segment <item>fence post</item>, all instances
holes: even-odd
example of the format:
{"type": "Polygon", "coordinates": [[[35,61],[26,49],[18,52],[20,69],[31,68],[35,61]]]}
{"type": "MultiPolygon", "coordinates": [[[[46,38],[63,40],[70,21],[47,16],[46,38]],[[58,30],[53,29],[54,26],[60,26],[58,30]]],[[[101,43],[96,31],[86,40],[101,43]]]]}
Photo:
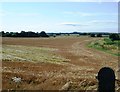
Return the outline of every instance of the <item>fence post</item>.
{"type": "Polygon", "coordinates": [[[118,75],[117,76],[118,78],[116,79],[120,80],[120,62],[118,57],[118,68],[117,73],[118,75]]]}
{"type": "Polygon", "coordinates": [[[112,69],[108,67],[104,67],[99,70],[97,78],[99,82],[98,85],[98,92],[115,92],[115,74],[113,70],[114,69],[112,69]]]}

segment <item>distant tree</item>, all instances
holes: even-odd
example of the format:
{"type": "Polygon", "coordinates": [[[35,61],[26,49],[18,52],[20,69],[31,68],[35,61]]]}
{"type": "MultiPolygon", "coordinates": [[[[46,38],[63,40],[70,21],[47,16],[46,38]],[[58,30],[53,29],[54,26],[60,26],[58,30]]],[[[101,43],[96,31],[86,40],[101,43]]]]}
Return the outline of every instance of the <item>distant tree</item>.
{"type": "Polygon", "coordinates": [[[28,33],[27,31],[27,36],[30,37],[38,37],[38,34],[34,32],[30,31],[28,33]]]}
{"type": "Polygon", "coordinates": [[[0,34],[0,36],[5,37],[40,37],[39,33],[37,33],[30,31],[26,32],[24,31],[19,32],[21,33],[15,32],[6,32],[6,33],[3,31],[1,31],[0,34]]]}
{"type": "Polygon", "coordinates": [[[67,35],[70,36],[69,32],[67,35]]]}
{"type": "Polygon", "coordinates": [[[90,37],[95,37],[95,35],[96,34],[92,33],[91,32],[90,37]]]}
{"type": "Polygon", "coordinates": [[[87,33],[87,35],[90,35],[92,33],[87,33]]]}
{"type": "Polygon", "coordinates": [[[2,36],[2,32],[0,32],[0,38],[2,36]]]}
{"type": "Polygon", "coordinates": [[[109,37],[112,41],[116,40],[120,40],[119,34],[115,33],[111,34],[110,33],[109,37]]]}
{"type": "Polygon", "coordinates": [[[5,35],[5,37],[11,37],[11,34],[8,32],[6,32],[5,35]]]}
{"type": "Polygon", "coordinates": [[[40,37],[50,37],[44,32],[46,31],[42,31],[40,34],[40,37]]]}
{"type": "Polygon", "coordinates": [[[60,33],[56,33],[56,36],[60,36],[62,34],[60,33]]]}
{"type": "Polygon", "coordinates": [[[103,34],[99,33],[98,32],[97,37],[102,37],[102,35],[103,34]]]}
{"type": "Polygon", "coordinates": [[[19,37],[19,33],[18,32],[14,32],[12,35],[12,37],[19,37]]]}
{"type": "Polygon", "coordinates": [[[5,36],[5,32],[3,31],[1,31],[0,34],[0,36],[4,37],[5,36]]]}
{"type": "Polygon", "coordinates": [[[14,37],[15,36],[14,32],[10,32],[10,37],[14,37]]]}
{"type": "Polygon", "coordinates": [[[87,33],[83,33],[83,35],[87,35],[87,33]]]}
{"type": "Polygon", "coordinates": [[[56,37],[56,34],[53,34],[53,37],[56,37]]]}
{"type": "Polygon", "coordinates": [[[54,33],[49,33],[48,36],[52,36],[53,38],[54,33]]]}
{"type": "Polygon", "coordinates": [[[27,35],[25,31],[21,31],[20,35],[18,36],[23,37],[27,37],[27,35]]]}

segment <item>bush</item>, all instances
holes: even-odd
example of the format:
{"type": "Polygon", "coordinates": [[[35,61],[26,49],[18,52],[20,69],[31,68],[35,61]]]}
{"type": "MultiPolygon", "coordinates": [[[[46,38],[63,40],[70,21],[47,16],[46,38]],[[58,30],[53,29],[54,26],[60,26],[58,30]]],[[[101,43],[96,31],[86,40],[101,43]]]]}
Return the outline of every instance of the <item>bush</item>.
{"type": "Polygon", "coordinates": [[[102,34],[98,33],[100,34],[97,34],[97,37],[102,37],[102,34]]]}
{"type": "Polygon", "coordinates": [[[112,41],[119,40],[120,39],[119,35],[114,33],[115,34],[110,34],[109,37],[112,41]]]}
{"type": "Polygon", "coordinates": [[[43,30],[40,34],[40,37],[49,37],[43,30]]]}
{"type": "Polygon", "coordinates": [[[95,37],[95,34],[90,34],[91,37],[95,37]]]}
{"type": "Polygon", "coordinates": [[[104,41],[106,42],[103,44],[108,45],[113,45],[115,43],[110,39],[105,38],[104,41]]]}

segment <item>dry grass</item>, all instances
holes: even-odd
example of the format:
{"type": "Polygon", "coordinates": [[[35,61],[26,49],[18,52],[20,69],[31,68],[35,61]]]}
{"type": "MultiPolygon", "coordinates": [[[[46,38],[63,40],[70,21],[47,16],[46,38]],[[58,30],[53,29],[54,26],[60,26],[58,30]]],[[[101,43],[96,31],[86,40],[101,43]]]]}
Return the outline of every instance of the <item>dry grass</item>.
{"type": "Polygon", "coordinates": [[[103,39],[91,42],[89,45],[89,47],[95,48],[102,51],[109,53],[113,55],[120,56],[119,49],[120,41],[112,41],[108,38],[105,38],[103,39]]]}
{"type": "Polygon", "coordinates": [[[57,49],[50,48],[36,47],[28,46],[12,45],[3,45],[2,50],[3,55],[2,56],[2,60],[5,61],[23,61],[38,62],[45,62],[58,63],[62,62],[69,61],[69,60],[62,57],[58,55],[54,55],[56,54],[54,53],[57,49]]]}
{"type": "Polygon", "coordinates": [[[63,37],[59,38],[54,38],[43,39],[37,38],[3,38],[3,55],[4,55],[3,59],[10,60],[5,62],[3,60],[3,65],[2,69],[3,73],[3,89],[7,89],[12,90],[10,89],[16,90],[14,89],[29,90],[58,90],[62,88],[66,85],[67,85],[68,90],[96,90],[97,88],[97,81],[95,77],[100,68],[106,66],[112,67],[115,71],[117,67],[117,62],[118,58],[114,56],[102,52],[94,49],[88,48],[86,46],[87,43],[93,41],[93,38],[85,37],[63,37]],[[22,81],[18,84],[11,80],[11,79],[15,77],[17,77],[22,79],[22,81]],[[65,62],[63,61],[68,61],[70,62],[65,62]],[[21,61],[22,62],[17,62],[17,61],[21,61]],[[52,62],[53,63],[48,63],[48,62],[52,62]],[[32,63],[35,62],[37,63],[32,63]]]}

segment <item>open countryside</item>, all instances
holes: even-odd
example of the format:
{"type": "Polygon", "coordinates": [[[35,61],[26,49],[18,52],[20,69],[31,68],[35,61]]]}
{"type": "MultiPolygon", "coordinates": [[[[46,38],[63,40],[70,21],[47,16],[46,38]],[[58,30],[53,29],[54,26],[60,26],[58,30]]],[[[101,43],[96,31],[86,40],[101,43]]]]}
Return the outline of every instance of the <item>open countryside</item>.
{"type": "Polygon", "coordinates": [[[119,49],[120,45],[120,32],[118,32],[118,14],[120,3],[116,2],[113,0],[110,2],[103,0],[94,0],[89,0],[89,2],[82,0],[60,0],[53,2],[55,0],[48,2],[45,0],[42,2],[36,2],[36,0],[33,0],[22,2],[22,0],[9,0],[9,2],[2,2],[0,9],[0,17],[2,21],[0,24],[0,35],[2,42],[1,41],[2,67],[2,91],[11,91],[15,92],[22,91],[56,91],[85,92],[93,91],[104,92],[113,92],[117,91],[120,92],[120,61],[119,63],[120,51],[119,49]]]}
{"type": "Polygon", "coordinates": [[[111,54],[98,50],[97,49],[89,48],[87,44],[93,41],[93,42],[99,40],[104,39],[102,38],[94,38],[87,36],[79,36],[81,37],[72,36],[68,37],[64,36],[66,37],[60,37],[40,38],[13,38],[3,37],[2,41],[3,49],[2,54],[3,52],[3,67],[3,89],[16,90],[22,89],[23,90],[63,90],[97,90],[98,80],[95,78],[98,72],[101,67],[107,66],[111,67],[115,72],[117,77],[118,61],[118,56],[115,56],[111,54]],[[21,78],[20,84],[13,81],[13,77],[21,78]]]}

